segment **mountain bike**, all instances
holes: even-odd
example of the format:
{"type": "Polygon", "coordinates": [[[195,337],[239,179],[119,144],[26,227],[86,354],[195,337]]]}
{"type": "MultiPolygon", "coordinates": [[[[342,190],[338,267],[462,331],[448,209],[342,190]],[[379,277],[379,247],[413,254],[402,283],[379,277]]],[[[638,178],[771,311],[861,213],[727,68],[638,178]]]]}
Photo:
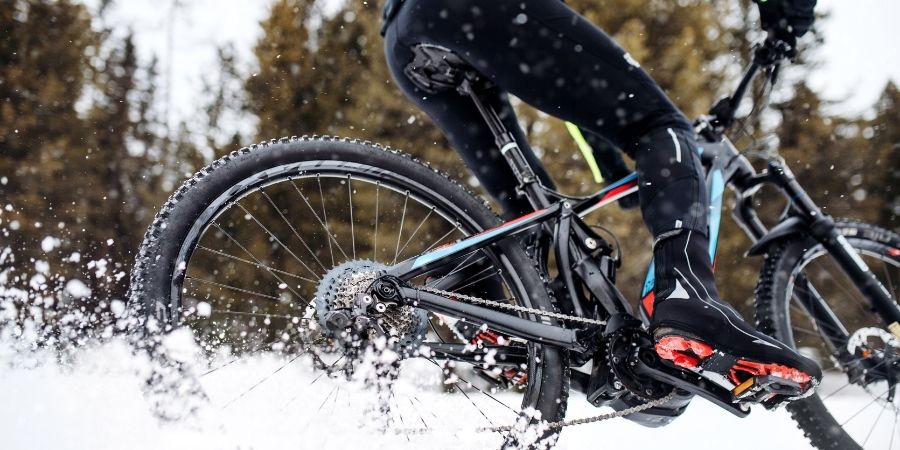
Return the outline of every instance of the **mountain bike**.
{"type": "MultiPolygon", "coordinates": [[[[710,258],[715,258],[726,186],[738,198],[732,216],[753,242],[746,255],[766,255],[756,290],[755,316],[758,328],[818,359],[826,375],[817,389],[807,391],[789,380],[743,372],[714,382],[704,377],[702,367],[686,368],[658,356],[647,330],[647,317],[635,312],[614,283],[621,260],[614,236],[588,224],[583,217],[638,191],[635,173],[587,197],[568,196],[542,186],[494,110],[478,96],[488,82],[447,48],[420,44],[408,73],[434,89],[454,89],[473,100],[534,212],[502,223],[484,202],[447,176],[405,154],[367,142],[322,136],[284,138],[245,148],[220,158],[185,182],[164,205],[147,232],[132,274],[131,301],[149,320],[167,330],[189,326],[209,360],[201,381],[225,370],[241,355],[282,354],[276,373],[291,364],[304,366],[337,387],[362,371],[367,357],[394,385],[387,394],[379,387],[380,415],[399,429],[439,433],[448,425],[493,432],[490,439],[527,446],[553,443],[565,425],[622,416],[651,427],[669,424],[698,396],[741,418],[756,404],[771,409],[784,405],[817,448],[881,448],[893,445],[898,413],[894,389],[900,377],[900,309],[897,304],[900,235],[854,220],[831,218],[811,200],[783,160],[773,152],[739,151],[725,135],[751,82],[760,74],[772,85],[787,54],[784,44],[770,38],[758,46],[737,90],[695,121],[710,199],[710,258]],[[762,186],[776,187],[788,204],[774,226],[765,226],[753,202],[762,186]],[[615,413],[565,422],[570,389],[580,392],[591,405],[612,407],[615,413]],[[748,158],[765,157],[766,169],[757,172],[748,158]]],[[[303,390],[310,404],[340,403],[303,390]]],[[[652,262],[642,291],[645,298],[653,291],[652,262]]],[[[236,401],[274,374],[268,374],[232,400],[236,401]]],[[[347,400],[346,410],[358,408],[357,401],[347,400]]]]}

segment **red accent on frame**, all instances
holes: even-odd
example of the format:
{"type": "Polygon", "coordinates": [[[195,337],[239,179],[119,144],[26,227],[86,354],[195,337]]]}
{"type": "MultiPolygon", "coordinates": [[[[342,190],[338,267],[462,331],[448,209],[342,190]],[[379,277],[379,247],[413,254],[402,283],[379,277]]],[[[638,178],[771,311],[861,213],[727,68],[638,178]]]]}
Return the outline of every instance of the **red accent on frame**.
{"type": "Polygon", "coordinates": [[[487,229],[474,235],[470,236],[470,238],[483,234],[496,229],[501,228],[517,223],[534,216],[544,212],[547,209],[540,209],[542,210],[537,210],[506,222],[501,224],[487,229]]]}
{"type": "Polygon", "coordinates": [[[652,291],[644,297],[641,302],[646,313],[649,319],[652,316],[655,300],[655,295],[653,291],[652,291]]]}
{"type": "Polygon", "coordinates": [[[601,198],[599,202],[602,202],[609,199],[614,197],[636,186],[636,182],[630,182],[616,188],[612,190],[607,193],[601,198]]]}

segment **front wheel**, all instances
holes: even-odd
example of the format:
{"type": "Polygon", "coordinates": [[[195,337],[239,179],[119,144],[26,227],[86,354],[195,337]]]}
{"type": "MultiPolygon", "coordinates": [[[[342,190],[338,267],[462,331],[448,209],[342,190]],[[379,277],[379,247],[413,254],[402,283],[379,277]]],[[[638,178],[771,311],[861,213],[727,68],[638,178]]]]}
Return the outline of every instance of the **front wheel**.
{"type": "MultiPolygon", "coordinates": [[[[498,218],[483,203],[451,179],[406,155],[362,142],[343,139],[303,137],[276,141],[235,152],[213,163],[185,183],[159,213],[146,235],[132,278],[132,300],[148,316],[170,328],[190,328],[203,352],[200,383],[213,404],[231,412],[255,405],[270,409],[256,414],[302,414],[311,425],[319,418],[344,417],[344,422],[365,421],[366,394],[346,387],[357,362],[323,327],[328,312],[346,307],[359,289],[364,289],[379,270],[451,241],[469,236],[499,224],[498,218]]],[[[436,430],[469,429],[515,422],[521,413],[537,411],[544,420],[555,421],[564,417],[568,386],[567,356],[563,350],[507,338],[504,345],[520,347],[521,363],[511,365],[488,353],[481,363],[468,364],[442,360],[440,354],[425,352],[401,363],[396,388],[387,401],[394,426],[436,430]]],[[[434,286],[547,311],[554,309],[541,276],[520,245],[511,238],[467,256],[436,273],[427,273],[410,281],[415,286],[434,286]]],[[[405,310],[385,319],[393,329],[403,330],[413,348],[473,345],[448,317],[405,310]]],[[[308,427],[310,433],[334,428],[322,422],[323,427],[308,427]]]]}
{"type": "MultiPolygon", "coordinates": [[[[778,244],[768,253],[757,289],[756,319],[759,329],[817,359],[823,368],[823,380],[813,395],[788,405],[787,409],[814,446],[821,449],[900,449],[900,399],[896,388],[900,378],[900,341],[888,331],[888,327],[821,244],[811,237],[803,236],[788,239],[778,244]],[[814,320],[824,314],[834,315],[830,321],[814,320]],[[816,305],[827,305],[816,311],[816,305]]],[[[840,220],[836,226],[896,301],[900,282],[900,236],[890,231],[856,221],[840,220]]]]}

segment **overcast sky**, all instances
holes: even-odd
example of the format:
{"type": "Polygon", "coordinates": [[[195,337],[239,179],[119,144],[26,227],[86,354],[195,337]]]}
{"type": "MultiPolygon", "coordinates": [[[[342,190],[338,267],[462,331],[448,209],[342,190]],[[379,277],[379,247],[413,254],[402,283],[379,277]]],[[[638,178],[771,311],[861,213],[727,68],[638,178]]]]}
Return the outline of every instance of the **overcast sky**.
{"type": "MultiPolygon", "coordinates": [[[[830,19],[818,26],[824,29],[825,45],[816,52],[823,66],[809,78],[810,84],[826,98],[840,102],[836,110],[845,114],[858,114],[870,107],[889,79],[900,82],[900,33],[897,29],[900,18],[900,0],[819,0],[819,9],[831,12],[830,19]]],[[[183,5],[177,15],[174,52],[171,56],[173,64],[173,106],[176,117],[189,117],[196,113],[194,100],[203,71],[214,70],[216,46],[229,42],[233,43],[244,61],[250,61],[252,45],[260,34],[259,22],[266,14],[269,0],[179,0],[183,5]]],[[[135,32],[138,46],[145,58],[156,52],[165,68],[167,55],[166,24],[172,0],[122,0],[115,2],[109,18],[123,29],[131,28],[135,32]]],[[[90,5],[96,5],[99,0],[84,0],[90,5]]]]}

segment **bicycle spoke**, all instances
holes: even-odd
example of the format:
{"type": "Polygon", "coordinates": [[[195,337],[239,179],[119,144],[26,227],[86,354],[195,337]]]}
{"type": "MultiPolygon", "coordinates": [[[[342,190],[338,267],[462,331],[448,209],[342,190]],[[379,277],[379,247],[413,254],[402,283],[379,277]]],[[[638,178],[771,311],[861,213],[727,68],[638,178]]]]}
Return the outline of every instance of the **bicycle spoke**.
{"type": "Polygon", "coordinates": [[[320,201],[322,208],[322,217],[323,225],[330,239],[334,241],[335,244],[341,252],[345,259],[349,259],[346,253],[340,245],[336,238],[331,232],[328,226],[327,209],[325,205],[325,198],[322,187],[321,182],[321,178],[317,173],[316,178],[320,195],[320,201]]]}
{"type": "MultiPolygon", "coordinates": [[[[262,267],[267,267],[260,262],[254,255],[234,238],[231,234],[226,231],[217,223],[213,222],[213,226],[224,234],[233,242],[262,267]]],[[[306,300],[295,291],[291,288],[289,284],[279,277],[274,273],[275,272],[270,271],[268,272],[282,284],[286,286],[286,288],[298,298],[303,301],[310,302],[306,300]]]]}
{"type": "MultiPolygon", "coordinates": [[[[860,297],[848,290],[842,283],[838,282],[834,284],[838,287],[849,301],[851,303],[854,305],[865,315],[871,313],[863,307],[863,302],[859,301],[860,297]]],[[[824,264],[820,261],[815,259],[814,263],[820,267],[820,270],[825,269],[821,266],[824,264]]],[[[832,270],[824,270],[825,273],[830,273],[835,272],[832,270]]],[[[807,276],[807,283],[811,283],[807,276]]],[[[849,302],[841,302],[845,304],[849,302]]]]}
{"type": "Polygon", "coordinates": [[[461,232],[463,231],[459,229],[459,224],[455,224],[457,225],[453,228],[452,228],[446,233],[442,236],[436,240],[424,250],[421,252],[422,254],[426,253],[430,251],[439,244],[445,241],[446,237],[458,230],[461,232]]]}
{"type": "Polygon", "coordinates": [[[890,440],[888,449],[890,450],[893,449],[893,445],[894,437],[896,436],[897,432],[898,417],[900,417],[897,410],[895,410],[894,413],[895,420],[894,421],[890,440]]]}
{"type": "Polygon", "coordinates": [[[241,209],[261,228],[282,248],[286,251],[298,262],[318,279],[319,279],[318,275],[291,250],[273,233],[258,220],[252,213],[239,203],[236,205],[241,209]]]}
{"type": "MultiPolygon", "coordinates": [[[[460,380],[465,383],[472,388],[488,397],[495,402],[503,406],[514,413],[518,415],[519,412],[505,403],[488,393],[479,388],[472,383],[453,372],[453,376],[455,376],[460,380]]],[[[425,358],[430,362],[443,370],[446,368],[442,366],[433,359],[431,358],[425,358]]],[[[458,385],[458,381],[453,383],[462,391],[462,390],[458,385]]]]}
{"type": "Polygon", "coordinates": [[[412,399],[412,398],[407,397],[407,399],[411,406],[418,416],[423,426],[426,430],[430,429],[430,428],[424,418],[424,417],[416,406],[412,399]]]}
{"type": "MultiPolygon", "coordinates": [[[[317,382],[321,378],[325,375],[339,363],[343,360],[346,355],[342,353],[342,355],[329,365],[321,369],[321,373],[314,378],[307,386],[307,387],[311,386],[317,382]]],[[[303,390],[300,391],[290,399],[288,401],[281,409],[282,412],[285,409],[294,401],[299,397],[303,390]]]]}
{"type": "Polygon", "coordinates": [[[469,254],[462,260],[449,272],[437,278],[426,283],[426,286],[432,286],[439,283],[442,280],[448,277],[457,273],[461,270],[470,266],[478,262],[477,261],[465,266],[462,266],[475,255],[479,253],[476,251],[474,251],[469,254]]]}
{"type": "MultiPolygon", "coordinates": [[[[297,318],[300,322],[310,320],[299,316],[293,316],[280,314],[258,313],[238,311],[217,309],[214,308],[210,311],[214,314],[231,315],[253,317],[270,318],[283,319],[291,321],[297,318]]],[[[193,318],[193,320],[199,320],[199,318],[193,318]]]]}
{"type": "Polygon", "coordinates": [[[881,262],[883,267],[884,274],[888,284],[888,288],[891,293],[893,293],[895,298],[897,297],[896,295],[897,291],[890,276],[888,272],[888,267],[886,262],[882,260],[881,262]]]}
{"type": "Polygon", "coordinates": [[[326,396],[321,403],[317,409],[317,412],[321,412],[322,409],[328,400],[331,398],[332,394],[335,394],[338,388],[337,384],[326,396]]]}
{"type": "Polygon", "coordinates": [[[376,182],[375,207],[374,234],[373,232],[373,252],[372,261],[378,261],[377,257],[378,245],[377,246],[378,238],[379,210],[379,202],[380,186],[380,182],[376,182]]]}
{"type": "Polygon", "coordinates": [[[300,241],[304,247],[319,265],[324,270],[328,270],[322,263],[309,246],[305,240],[301,237],[296,229],[284,215],[271,198],[264,190],[260,189],[260,192],[282,219],[286,225],[290,228],[293,233],[300,241]]]}
{"type": "Polygon", "coordinates": [[[400,244],[407,208],[409,197],[409,192],[408,189],[405,193],[405,197],[402,212],[401,220],[398,229],[397,244],[396,242],[395,255],[390,265],[395,265],[399,255],[400,244]]]}
{"type": "MultiPolygon", "coordinates": [[[[305,194],[300,190],[293,178],[288,178],[291,184],[312,213],[316,220],[323,228],[327,237],[326,240],[331,258],[331,263],[334,267],[335,262],[332,244],[332,240],[337,245],[339,250],[343,253],[345,258],[347,257],[343,250],[332,235],[328,227],[312,206],[305,194]]],[[[324,198],[323,200],[323,209],[324,207],[324,198]]]]}
{"type": "Polygon", "coordinates": [[[347,177],[348,192],[351,233],[352,251],[353,259],[356,259],[355,230],[354,228],[353,211],[352,181],[352,179],[349,173],[347,177]]]}
{"type": "Polygon", "coordinates": [[[403,252],[416,235],[421,228],[434,211],[433,206],[429,211],[427,215],[420,221],[418,225],[414,230],[414,231],[406,241],[400,249],[398,253],[402,254],[403,252]]]}
{"type": "MultiPolygon", "coordinates": [[[[236,362],[242,358],[237,357],[232,359],[226,363],[222,365],[207,371],[199,375],[201,378],[211,374],[228,366],[236,362]]],[[[250,352],[254,353],[260,350],[269,343],[265,342],[261,342],[250,352]]]]}
{"type": "MultiPolygon", "coordinates": [[[[843,385],[839,388],[821,399],[824,401],[833,396],[847,387],[853,385],[857,385],[853,381],[849,381],[843,385]]],[[[885,364],[885,360],[879,363],[868,369],[870,371],[880,367],[885,364]]]]}
{"type": "Polygon", "coordinates": [[[184,280],[194,281],[227,289],[263,298],[274,300],[279,302],[282,300],[278,297],[277,297],[257,292],[219,283],[213,281],[200,278],[195,278],[190,276],[186,276],[184,280]]]}
{"type": "Polygon", "coordinates": [[[842,427],[861,413],[875,403],[882,397],[888,394],[895,384],[890,384],[887,390],[883,393],[875,397],[868,403],[862,408],[856,412],[851,416],[839,425],[842,427]]]}
{"type": "Polygon", "coordinates": [[[822,336],[821,333],[817,332],[804,328],[799,327],[793,324],[792,329],[806,334],[812,336],[819,338],[823,337],[822,336]]]}
{"type": "Polygon", "coordinates": [[[263,378],[246,390],[244,391],[221,408],[223,410],[229,407],[250,392],[286,367],[300,357],[303,353],[301,352],[284,364],[278,367],[275,371],[268,375],[263,378]]]}
{"type": "MultiPolygon", "coordinates": [[[[399,403],[397,399],[392,389],[389,398],[393,400],[396,407],[397,416],[399,420],[401,425],[401,429],[406,430],[406,426],[403,417],[399,403]]],[[[404,433],[408,442],[411,440],[408,432],[404,432],[404,433]]]]}
{"type": "Polygon", "coordinates": [[[291,277],[312,283],[317,283],[317,281],[312,279],[306,278],[292,273],[267,266],[232,255],[200,245],[198,245],[197,249],[215,254],[250,265],[287,276],[291,277]]]}
{"type": "Polygon", "coordinates": [[[474,278],[481,275],[483,273],[488,272],[487,275],[480,278],[477,278],[471,281],[466,284],[455,289],[457,291],[461,291],[468,287],[476,284],[488,279],[500,275],[494,272],[493,273],[494,268],[489,266],[473,275],[469,278],[474,278]]]}
{"type": "Polygon", "coordinates": [[[878,415],[876,419],[873,423],[865,439],[862,444],[863,447],[867,443],[876,427],[882,416],[886,408],[882,408],[878,415]]]}

